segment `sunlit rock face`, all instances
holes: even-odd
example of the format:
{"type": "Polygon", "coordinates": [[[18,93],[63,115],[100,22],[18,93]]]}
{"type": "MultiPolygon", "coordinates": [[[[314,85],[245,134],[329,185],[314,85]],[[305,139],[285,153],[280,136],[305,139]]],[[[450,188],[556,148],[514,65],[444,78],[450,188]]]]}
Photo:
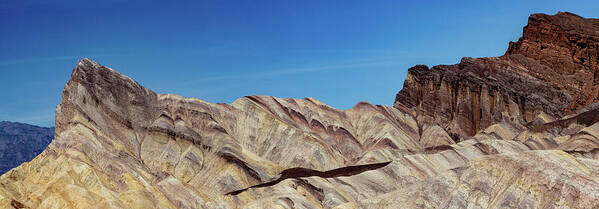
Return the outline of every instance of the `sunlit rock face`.
{"type": "MultiPolygon", "coordinates": [[[[24,164],[0,177],[0,206],[4,208],[595,208],[599,207],[599,113],[598,105],[591,103],[572,109],[572,103],[578,101],[573,92],[546,81],[533,73],[556,69],[532,56],[509,53],[499,58],[465,59],[458,65],[433,67],[417,66],[410,70],[404,87],[397,96],[394,107],[374,105],[362,101],[349,110],[335,109],[312,98],[288,99],[260,96],[243,97],[230,104],[217,104],[170,94],[158,94],[143,87],[130,78],[85,58],[77,64],[63,92],[62,101],[56,112],[56,135],[49,147],[32,161],[24,164]]],[[[569,14],[560,14],[548,18],[578,18],[580,24],[594,24],[594,20],[588,20],[569,14]]]]}

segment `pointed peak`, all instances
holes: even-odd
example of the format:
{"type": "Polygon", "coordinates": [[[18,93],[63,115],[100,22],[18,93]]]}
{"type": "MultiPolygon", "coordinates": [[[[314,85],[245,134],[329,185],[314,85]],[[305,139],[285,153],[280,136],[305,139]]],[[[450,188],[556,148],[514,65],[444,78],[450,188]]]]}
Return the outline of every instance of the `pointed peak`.
{"type": "Polygon", "coordinates": [[[78,82],[98,83],[105,82],[114,83],[112,82],[118,81],[117,83],[127,84],[132,87],[139,88],[143,87],[137,82],[129,77],[101,64],[88,58],[83,58],[77,62],[76,66],[71,75],[71,79],[69,80],[74,80],[78,82]]]}
{"type": "Polygon", "coordinates": [[[71,80],[76,79],[85,79],[87,74],[94,74],[98,72],[103,66],[96,62],[92,60],[87,58],[82,58],[84,59],[79,60],[76,65],[71,76],[71,80]]]}
{"type": "MultiPolygon", "coordinates": [[[[77,63],[71,75],[70,79],[64,88],[61,103],[56,115],[56,124],[57,134],[66,128],[74,115],[73,112],[85,112],[84,115],[97,115],[101,112],[105,112],[108,115],[123,117],[114,119],[122,122],[129,127],[132,119],[125,119],[130,114],[139,115],[143,115],[143,113],[138,113],[134,114],[134,110],[128,110],[132,103],[138,106],[149,106],[158,96],[150,90],[143,87],[138,83],[132,79],[118,72],[89,59],[84,58],[77,63]]],[[[100,120],[95,117],[90,120],[100,120]]]]}
{"type": "Polygon", "coordinates": [[[76,69],[94,70],[102,68],[103,66],[97,62],[94,61],[88,58],[84,58],[80,60],[77,63],[74,71],[78,70],[76,69]]]}
{"type": "Polygon", "coordinates": [[[78,65],[88,65],[86,64],[98,65],[98,63],[88,58],[82,58],[84,59],[80,59],[78,62],[78,65]]]}

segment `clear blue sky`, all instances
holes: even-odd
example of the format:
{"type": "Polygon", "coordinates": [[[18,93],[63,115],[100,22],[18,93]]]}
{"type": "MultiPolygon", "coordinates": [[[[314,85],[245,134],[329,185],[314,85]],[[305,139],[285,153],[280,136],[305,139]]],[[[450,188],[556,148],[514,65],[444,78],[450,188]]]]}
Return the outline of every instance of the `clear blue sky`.
{"type": "Polygon", "coordinates": [[[60,1],[0,0],[0,93],[0,120],[18,121],[43,126],[54,126],[54,108],[59,104],[62,89],[78,59],[88,57],[129,76],[158,93],[174,93],[188,97],[195,97],[211,102],[231,102],[244,95],[267,95],[296,98],[313,97],[335,107],[346,109],[363,100],[376,104],[392,105],[396,94],[401,88],[408,68],[416,64],[436,65],[457,63],[463,57],[497,56],[503,54],[509,42],[518,39],[531,13],[545,13],[554,14],[558,11],[570,11],[585,17],[599,17],[599,1],[524,1],[520,0],[486,1],[298,1],[275,0],[271,1],[176,1],[163,1],[154,5],[146,1],[128,1],[108,0],[91,2],[66,0],[60,1]]]}

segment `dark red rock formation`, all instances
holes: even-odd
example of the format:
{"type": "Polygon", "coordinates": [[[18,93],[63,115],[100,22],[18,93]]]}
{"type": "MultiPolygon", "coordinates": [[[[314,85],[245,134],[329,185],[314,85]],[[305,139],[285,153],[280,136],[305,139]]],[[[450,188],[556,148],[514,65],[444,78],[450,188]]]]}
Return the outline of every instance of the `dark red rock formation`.
{"type": "Polygon", "coordinates": [[[500,57],[482,58],[463,58],[459,64],[436,66],[430,69],[422,65],[416,66],[410,69],[402,90],[397,94],[394,106],[399,109],[413,109],[420,126],[438,124],[451,134],[462,136],[470,136],[495,123],[503,121],[525,125],[533,120],[542,112],[554,117],[561,117],[595,101],[599,93],[598,76],[599,19],[586,19],[570,13],[559,13],[555,15],[532,14],[522,36],[517,42],[511,42],[506,54],[500,57]]]}
{"type": "Polygon", "coordinates": [[[561,12],[555,15],[534,14],[529,17],[528,25],[524,28],[523,35],[517,42],[511,42],[505,55],[519,54],[537,60],[543,65],[550,68],[542,71],[533,71],[534,76],[558,88],[567,90],[574,98],[569,105],[567,111],[577,110],[595,101],[599,93],[597,86],[599,82],[599,19],[586,19],[571,13],[561,12]]]}

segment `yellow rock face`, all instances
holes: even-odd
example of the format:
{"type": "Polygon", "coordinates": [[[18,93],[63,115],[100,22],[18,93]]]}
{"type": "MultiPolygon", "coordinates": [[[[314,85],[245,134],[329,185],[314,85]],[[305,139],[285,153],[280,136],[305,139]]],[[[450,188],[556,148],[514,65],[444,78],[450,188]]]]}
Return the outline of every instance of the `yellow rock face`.
{"type": "MultiPolygon", "coordinates": [[[[241,98],[230,104],[215,104],[196,99],[167,94],[157,94],[141,86],[131,79],[85,58],[78,63],[63,92],[62,101],[56,112],[56,137],[49,147],[33,160],[10,171],[0,177],[0,207],[5,208],[347,208],[538,208],[554,207],[587,208],[599,207],[599,176],[598,125],[574,125],[545,130],[534,130],[512,123],[498,123],[487,127],[472,138],[454,139],[442,126],[418,123],[411,110],[360,103],[348,110],[335,109],[314,99],[285,99],[266,96],[250,96],[241,98]]],[[[543,120],[550,118],[540,114],[543,120]]]]}

